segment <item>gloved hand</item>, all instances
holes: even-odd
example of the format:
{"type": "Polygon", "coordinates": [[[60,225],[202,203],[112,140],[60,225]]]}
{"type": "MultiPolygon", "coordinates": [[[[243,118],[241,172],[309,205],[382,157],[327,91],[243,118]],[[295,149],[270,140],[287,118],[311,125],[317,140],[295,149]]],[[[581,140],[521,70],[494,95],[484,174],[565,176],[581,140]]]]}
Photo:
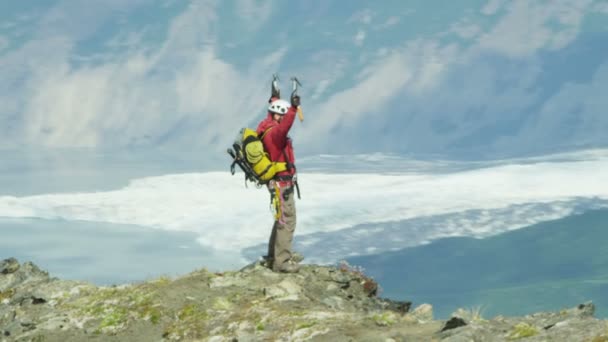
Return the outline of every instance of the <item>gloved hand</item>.
{"type": "Polygon", "coordinates": [[[296,107],[300,106],[300,96],[296,95],[293,95],[291,98],[291,103],[292,107],[298,108],[296,107]]]}

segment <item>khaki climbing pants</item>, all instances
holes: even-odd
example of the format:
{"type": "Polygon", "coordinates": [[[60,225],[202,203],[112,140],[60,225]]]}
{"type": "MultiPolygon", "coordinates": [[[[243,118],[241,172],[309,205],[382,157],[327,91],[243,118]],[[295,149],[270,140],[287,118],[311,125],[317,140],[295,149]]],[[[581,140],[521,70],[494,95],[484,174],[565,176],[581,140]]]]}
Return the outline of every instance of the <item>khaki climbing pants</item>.
{"type": "Polygon", "coordinates": [[[292,257],[292,242],[296,224],[296,211],[293,191],[287,191],[287,193],[284,197],[282,206],[282,218],[274,222],[268,246],[268,258],[273,260],[272,263],[272,269],[276,271],[286,262],[292,257]]]}

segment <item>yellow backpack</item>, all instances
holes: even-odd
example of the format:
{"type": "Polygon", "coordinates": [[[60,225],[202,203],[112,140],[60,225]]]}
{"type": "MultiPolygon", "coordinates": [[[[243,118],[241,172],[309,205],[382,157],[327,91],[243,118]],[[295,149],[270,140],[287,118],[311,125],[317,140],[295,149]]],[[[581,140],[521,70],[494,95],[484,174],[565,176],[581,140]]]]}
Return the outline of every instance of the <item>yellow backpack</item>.
{"type": "Polygon", "coordinates": [[[265,150],[262,141],[264,136],[271,128],[267,130],[260,137],[255,130],[248,128],[243,128],[240,132],[233,146],[233,150],[229,148],[228,153],[232,156],[234,160],[231,167],[232,174],[234,174],[234,167],[237,163],[245,174],[247,180],[253,181],[259,185],[266,184],[279,172],[287,170],[287,163],[283,162],[275,162],[271,161],[268,154],[265,150]]]}

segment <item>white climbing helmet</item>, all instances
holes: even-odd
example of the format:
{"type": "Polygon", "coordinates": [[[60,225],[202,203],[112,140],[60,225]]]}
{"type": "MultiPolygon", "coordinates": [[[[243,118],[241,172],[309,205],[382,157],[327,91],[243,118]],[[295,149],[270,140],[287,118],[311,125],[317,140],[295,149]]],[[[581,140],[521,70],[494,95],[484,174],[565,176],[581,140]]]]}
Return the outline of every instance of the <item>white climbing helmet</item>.
{"type": "Polygon", "coordinates": [[[281,115],[285,115],[290,107],[291,107],[291,105],[288,101],[280,99],[277,99],[270,104],[267,111],[281,115]]]}

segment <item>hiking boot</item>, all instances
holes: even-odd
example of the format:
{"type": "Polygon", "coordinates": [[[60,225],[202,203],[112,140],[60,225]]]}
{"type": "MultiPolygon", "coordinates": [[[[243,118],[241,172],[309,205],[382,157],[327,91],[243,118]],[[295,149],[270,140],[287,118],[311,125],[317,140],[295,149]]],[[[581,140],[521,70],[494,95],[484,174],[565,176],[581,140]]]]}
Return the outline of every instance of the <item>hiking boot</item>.
{"type": "Polygon", "coordinates": [[[285,262],[276,269],[274,270],[275,272],[288,273],[295,273],[299,272],[300,268],[300,265],[294,263],[286,262],[285,262]]]}
{"type": "Polygon", "coordinates": [[[274,259],[269,257],[270,256],[265,255],[260,258],[260,263],[261,265],[266,267],[272,269],[274,259]]]}
{"type": "Polygon", "coordinates": [[[295,263],[299,263],[304,260],[304,256],[303,255],[296,252],[293,252],[291,257],[290,260],[290,261],[295,263]]]}

